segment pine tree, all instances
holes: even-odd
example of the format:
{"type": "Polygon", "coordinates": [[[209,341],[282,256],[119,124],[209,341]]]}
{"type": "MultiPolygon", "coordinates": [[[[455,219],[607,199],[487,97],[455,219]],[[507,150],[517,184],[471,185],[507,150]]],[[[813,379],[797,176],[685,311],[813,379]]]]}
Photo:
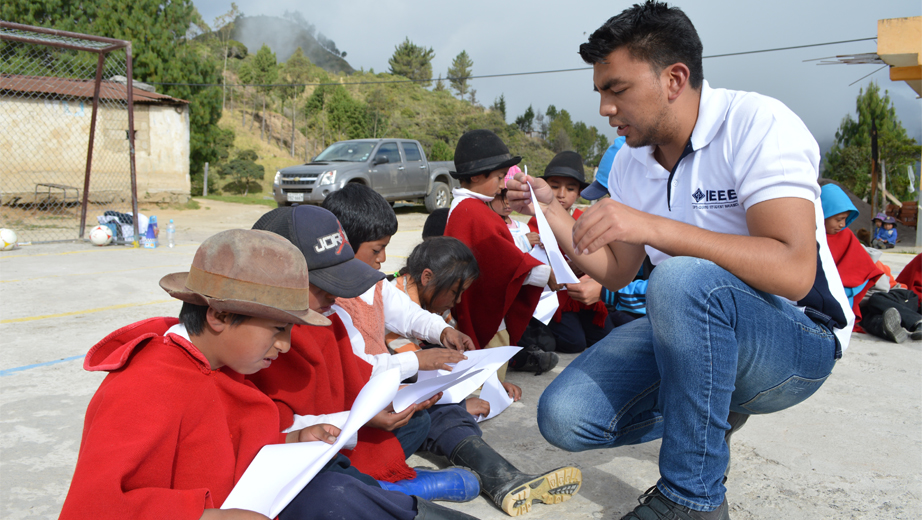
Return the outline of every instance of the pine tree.
{"type": "Polygon", "coordinates": [[[226,110],[226,80],[227,60],[229,52],[229,45],[231,32],[233,31],[236,19],[242,14],[235,2],[231,2],[231,8],[228,12],[216,17],[213,25],[215,34],[216,32],[222,46],[223,67],[222,74],[222,110],[226,110]]]}
{"type": "Polygon", "coordinates": [[[451,66],[448,70],[448,78],[452,88],[457,92],[459,98],[464,99],[468,92],[469,80],[471,74],[473,62],[463,49],[454,59],[451,66]]]}
{"type": "Polygon", "coordinates": [[[496,110],[501,116],[505,124],[506,118],[506,104],[504,94],[502,94],[497,98],[495,99],[494,103],[491,107],[492,110],[496,110]]]}
{"type": "Polygon", "coordinates": [[[433,90],[437,92],[441,92],[445,90],[446,88],[443,80],[441,75],[440,73],[437,81],[433,90]]]}
{"type": "Polygon", "coordinates": [[[402,76],[415,81],[424,87],[429,87],[431,83],[432,69],[431,62],[435,55],[433,49],[415,45],[407,37],[404,42],[395,47],[395,52],[389,60],[390,70],[391,74],[402,76]]]}
{"type": "Polygon", "coordinates": [[[295,157],[295,128],[296,116],[298,111],[296,106],[298,97],[305,91],[305,84],[308,80],[310,75],[311,65],[310,60],[304,56],[302,50],[299,46],[281,68],[280,75],[285,82],[291,84],[286,86],[277,88],[277,93],[281,99],[290,101],[292,116],[291,125],[290,156],[295,157]]]}
{"type": "Polygon", "coordinates": [[[270,85],[275,83],[278,79],[278,66],[275,54],[271,50],[267,45],[263,44],[259,50],[250,66],[251,76],[251,80],[258,85],[257,90],[263,94],[263,113],[260,140],[264,138],[266,126],[266,99],[274,89],[270,85]]]}
{"type": "Polygon", "coordinates": [[[524,114],[516,118],[515,123],[518,128],[523,132],[528,133],[533,131],[533,123],[535,115],[533,110],[532,105],[529,105],[524,114]]]}

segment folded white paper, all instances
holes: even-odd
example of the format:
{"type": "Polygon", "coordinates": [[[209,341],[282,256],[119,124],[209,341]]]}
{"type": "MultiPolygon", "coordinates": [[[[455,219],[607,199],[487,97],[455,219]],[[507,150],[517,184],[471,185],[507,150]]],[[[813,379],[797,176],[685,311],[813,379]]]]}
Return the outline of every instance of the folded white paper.
{"type": "Polygon", "coordinates": [[[454,385],[464,381],[479,374],[481,370],[474,367],[470,367],[463,370],[455,370],[429,378],[423,380],[406,386],[398,391],[393,401],[395,414],[403,411],[413,404],[420,403],[454,385]]]}
{"type": "Polygon", "coordinates": [[[559,302],[557,292],[545,287],[545,288],[541,295],[540,299],[533,315],[535,319],[536,319],[547,325],[556,312],[559,306],[559,302]]]}
{"type": "Polygon", "coordinates": [[[549,260],[549,264],[553,271],[558,283],[579,283],[579,280],[570,268],[561,252],[555,236],[540,207],[532,188],[531,192],[532,202],[538,227],[539,236],[549,260]]]}
{"type": "Polygon", "coordinates": [[[508,394],[499,380],[496,372],[493,372],[485,382],[481,391],[480,398],[486,400],[490,405],[490,412],[486,417],[480,416],[475,417],[478,423],[492,418],[498,415],[511,405],[513,400],[508,394]]]}
{"type": "Polygon", "coordinates": [[[334,456],[355,432],[394,400],[400,381],[399,369],[392,369],[375,376],[365,385],[354,401],[353,406],[337,440],[331,445],[318,441],[265,446],[259,452],[222,505],[220,509],[242,509],[254,511],[274,519],[334,456]]]}
{"type": "MultiPolygon", "coordinates": [[[[453,370],[458,371],[473,368],[481,371],[476,375],[445,389],[442,397],[437,404],[444,404],[459,403],[485,383],[490,374],[494,373],[517,352],[521,350],[521,347],[509,346],[464,352],[468,359],[463,360],[455,365],[453,370]]],[[[418,381],[429,379],[440,375],[449,374],[449,371],[419,371],[418,381]]]]}

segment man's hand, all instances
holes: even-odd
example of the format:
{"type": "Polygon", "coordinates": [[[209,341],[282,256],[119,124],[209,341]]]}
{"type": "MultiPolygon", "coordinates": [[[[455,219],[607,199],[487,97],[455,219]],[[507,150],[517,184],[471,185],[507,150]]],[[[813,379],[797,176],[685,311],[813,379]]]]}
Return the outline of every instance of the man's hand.
{"type": "Polygon", "coordinates": [[[520,387],[511,383],[505,382],[500,383],[506,391],[509,397],[513,399],[513,401],[519,401],[522,395],[522,391],[520,387]]]}
{"type": "Polygon", "coordinates": [[[574,251],[577,255],[593,253],[608,244],[614,242],[620,242],[637,245],[643,245],[645,238],[649,238],[650,221],[654,216],[629,207],[611,199],[602,199],[588,209],[576,222],[573,228],[573,243],[574,251]]]}
{"type": "Polygon", "coordinates": [[[576,301],[588,305],[592,305],[601,300],[601,295],[602,285],[587,275],[583,275],[580,279],[580,283],[576,284],[567,284],[567,291],[569,296],[576,301]]]}
{"type": "Polygon", "coordinates": [[[237,509],[229,509],[225,510],[219,509],[205,509],[199,520],[269,520],[267,517],[259,513],[247,510],[237,509]]]}
{"type": "Polygon", "coordinates": [[[555,194],[543,179],[538,179],[520,172],[511,179],[506,182],[507,191],[506,198],[513,210],[526,215],[534,215],[536,210],[531,206],[531,196],[530,189],[534,189],[537,200],[545,209],[548,204],[557,203],[555,194]]]}
{"type": "Polygon", "coordinates": [[[329,444],[333,444],[340,433],[340,429],[334,425],[328,424],[317,424],[298,430],[290,432],[286,435],[286,443],[321,441],[329,444]]]}
{"type": "Polygon", "coordinates": [[[526,233],[526,235],[530,245],[533,247],[539,244],[540,244],[540,237],[538,233],[532,232],[526,233]]]}
{"type": "Polygon", "coordinates": [[[556,277],[552,269],[547,284],[551,291],[557,291],[565,287],[563,284],[557,284],[556,277]]]}
{"type": "Polygon", "coordinates": [[[402,412],[398,413],[394,413],[393,403],[386,408],[374,416],[366,425],[373,428],[389,431],[405,426],[409,421],[419,405],[412,405],[402,412]]]}
{"type": "Polygon", "coordinates": [[[468,413],[475,417],[479,416],[486,417],[490,414],[490,405],[488,401],[474,397],[470,397],[465,400],[465,406],[468,413]]]}
{"type": "Polygon", "coordinates": [[[442,332],[440,336],[440,341],[443,346],[454,350],[462,352],[470,350],[475,350],[475,345],[469,336],[451,327],[447,327],[442,332]]]}
{"type": "Polygon", "coordinates": [[[419,370],[444,370],[451,371],[452,369],[447,363],[457,363],[468,358],[460,352],[446,348],[431,348],[414,352],[418,356],[419,370]]]}

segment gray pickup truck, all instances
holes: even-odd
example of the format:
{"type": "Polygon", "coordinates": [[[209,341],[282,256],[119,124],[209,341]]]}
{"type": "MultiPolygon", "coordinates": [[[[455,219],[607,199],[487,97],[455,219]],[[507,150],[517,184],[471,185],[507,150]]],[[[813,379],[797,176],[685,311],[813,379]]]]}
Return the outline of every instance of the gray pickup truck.
{"type": "Polygon", "coordinates": [[[283,168],[276,173],[273,184],[274,198],[279,206],[295,204],[321,204],[325,197],[349,183],[362,183],[372,188],[390,202],[402,200],[424,202],[427,211],[449,207],[451,199],[451,187],[458,187],[458,182],[448,174],[454,167],[451,161],[428,162],[419,141],[403,139],[360,139],[333,143],[307,164],[283,168]]]}

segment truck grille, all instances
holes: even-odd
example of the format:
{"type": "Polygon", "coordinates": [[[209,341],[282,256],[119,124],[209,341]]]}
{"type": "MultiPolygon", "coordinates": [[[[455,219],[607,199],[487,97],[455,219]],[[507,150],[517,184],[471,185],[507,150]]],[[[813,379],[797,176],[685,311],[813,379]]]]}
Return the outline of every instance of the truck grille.
{"type": "Polygon", "coordinates": [[[316,182],[317,174],[308,176],[306,175],[299,175],[283,176],[281,180],[283,185],[312,185],[316,182]]]}
{"type": "Polygon", "coordinates": [[[284,187],[283,190],[284,193],[302,193],[309,194],[312,192],[312,188],[292,188],[284,187]]]}

